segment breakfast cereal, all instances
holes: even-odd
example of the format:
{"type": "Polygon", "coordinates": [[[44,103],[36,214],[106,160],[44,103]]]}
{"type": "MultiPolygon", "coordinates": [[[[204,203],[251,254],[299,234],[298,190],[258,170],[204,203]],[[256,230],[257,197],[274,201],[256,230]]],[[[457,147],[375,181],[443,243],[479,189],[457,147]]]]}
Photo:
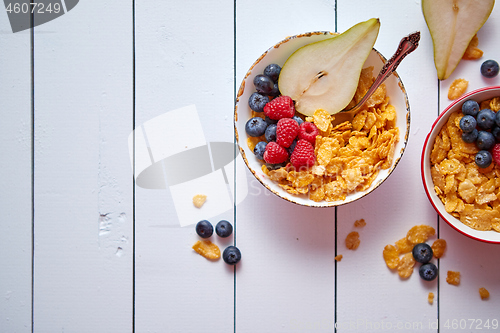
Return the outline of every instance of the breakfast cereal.
{"type": "MultiPolygon", "coordinates": [[[[307,194],[310,199],[317,202],[322,201],[330,201],[345,200],[347,195],[356,191],[364,191],[369,188],[381,170],[391,168],[396,144],[399,140],[399,129],[396,125],[396,109],[390,104],[386,91],[385,85],[381,85],[358,112],[352,122],[344,122],[334,127],[332,123],[335,116],[329,115],[326,111],[319,109],[314,112],[313,116],[304,118],[308,121],[313,122],[320,133],[316,136],[314,151],[316,158],[315,165],[305,170],[296,171],[290,164],[273,171],[264,164],[262,170],[270,179],[276,181],[283,189],[292,194],[307,194]]],[[[355,105],[365,94],[374,81],[372,66],[362,70],[357,90],[349,108],[355,105]]]]}
{"type": "Polygon", "coordinates": [[[432,306],[434,299],[434,294],[433,292],[429,292],[428,296],[428,300],[429,304],[431,304],[432,306]]]}
{"type": "MultiPolygon", "coordinates": [[[[481,168],[475,162],[475,155],[479,150],[475,143],[467,143],[462,140],[462,131],[459,124],[460,120],[463,116],[463,112],[459,111],[450,115],[447,121],[438,134],[434,142],[430,157],[431,167],[431,174],[436,194],[444,204],[445,210],[466,225],[477,230],[491,230],[500,231],[500,201],[496,194],[500,192],[500,166],[492,162],[487,168],[481,168]]],[[[500,98],[497,97],[480,103],[481,108],[500,109],[500,98]]]]}
{"type": "Polygon", "coordinates": [[[460,272],[454,271],[448,271],[446,280],[449,284],[458,286],[460,283],[460,272]]]}
{"type": "Polygon", "coordinates": [[[452,83],[449,88],[448,95],[448,99],[453,100],[457,99],[463,95],[466,91],[468,86],[468,81],[464,79],[460,78],[459,79],[455,79],[452,83]]]}
{"type": "Polygon", "coordinates": [[[463,56],[462,55],[462,59],[467,60],[475,60],[481,58],[483,54],[483,51],[477,47],[479,43],[479,42],[478,38],[476,33],[472,39],[469,44],[463,56]]]}
{"type": "Polygon", "coordinates": [[[342,260],[343,256],[343,255],[340,254],[340,255],[335,256],[334,259],[338,262],[340,262],[342,260]]]}
{"type": "Polygon", "coordinates": [[[399,255],[400,254],[398,250],[395,246],[391,245],[386,245],[383,251],[383,256],[387,266],[391,269],[394,269],[398,267],[400,262],[399,255]]]}
{"type": "Polygon", "coordinates": [[[427,239],[435,234],[435,230],[433,227],[426,225],[419,225],[412,227],[408,232],[406,238],[408,242],[413,244],[413,245],[427,241],[427,239]]]}
{"type": "Polygon", "coordinates": [[[366,223],[364,219],[358,219],[360,220],[356,220],[354,223],[354,227],[357,227],[361,228],[365,226],[366,224],[366,223]]]}
{"type": "Polygon", "coordinates": [[[192,247],[196,252],[206,258],[211,260],[215,260],[220,258],[221,254],[219,247],[215,244],[208,240],[204,240],[202,241],[198,240],[192,247]]]}
{"type": "Polygon", "coordinates": [[[397,265],[397,270],[400,277],[405,279],[410,277],[411,276],[413,272],[413,268],[416,262],[414,258],[412,253],[407,253],[401,257],[400,260],[398,267],[397,265]]]}
{"type": "Polygon", "coordinates": [[[479,293],[482,300],[488,299],[490,295],[488,290],[483,287],[479,288],[479,293]]]}
{"type": "Polygon", "coordinates": [[[207,196],[202,194],[198,194],[193,197],[193,203],[195,207],[200,208],[202,207],[205,202],[207,198],[207,196]]]}
{"type": "Polygon", "coordinates": [[[346,247],[351,250],[354,250],[358,248],[360,244],[359,235],[359,233],[355,231],[349,233],[346,238],[345,241],[346,247]]]}
{"type": "Polygon", "coordinates": [[[433,254],[435,258],[441,258],[443,255],[446,248],[446,241],[443,239],[438,239],[436,240],[435,240],[431,247],[433,251],[433,254]]]}

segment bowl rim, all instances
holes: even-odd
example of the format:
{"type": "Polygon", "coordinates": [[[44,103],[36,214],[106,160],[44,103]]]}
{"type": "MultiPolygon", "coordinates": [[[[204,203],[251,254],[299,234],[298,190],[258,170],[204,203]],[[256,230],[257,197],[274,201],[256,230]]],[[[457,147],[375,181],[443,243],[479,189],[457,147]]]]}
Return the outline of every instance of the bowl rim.
{"type": "MultiPolygon", "coordinates": [[[[432,135],[437,128],[438,123],[444,118],[449,116],[448,112],[458,104],[463,102],[472,96],[487,91],[493,90],[495,89],[500,90],[500,86],[488,86],[486,87],[482,87],[465,94],[448,105],[439,115],[434,122],[424,141],[421,156],[421,176],[424,189],[428,199],[436,212],[447,224],[460,233],[472,239],[483,242],[493,244],[500,244],[500,240],[497,241],[480,238],[472,235],[461,230],[448,220],[448,217],[443,214],[434,201],[434,199],[427,185],[427,180],[425,171],[427,158],[426,152],[431,148],[427,148],[430,144],[430,139],[432,135]]],[[[454,218],[459,222],[461,223],[458,219],[454,218]]]]}
{"type": "MultiPolygon", "coordinates": [[[[402,80],[396,70],[392,73],[396,78],[399,88],[403,94],[405,107],[403,111],[406,125],[403,133],[403,144],[397,157],[389,169],[387,176],[377,182],[372,184],[373,187],[366,191],[357,198],[350,200],[328,202],[324,201],[320,202],[315,202],[311,200],[311,204],[300,202],[281,195],[271,188],[258,177],[255,170],[250,167],[248,160],[240,139],[237,126],[238,118],[238,108],[241,103],[240,98],[244,93],[246,81],[254,69],[271,50],[278,48],[283,44],[295,39],[304,37],[321,36],[321,35],[334,37],[340,33],[328,31],[312,31],[289,36],[271,46],[257,58],[246,72],[241,82],[234,102],[233,123],[234,127],[235,139],[238,146],[239,152],[245,163],[248,169],[259,182],[263,186],[272,193],[282,199],[301,206],[317,208],[330,208],[345,205],[358,200],[371,193],[387,180],[401,160],[407,147],[410,130],[410,105],[407,92],[402,80]]],[[[382,62],[386,64],[387,60],[377,49],[372,48],[372,52],[375,52],[382,62]]]]}

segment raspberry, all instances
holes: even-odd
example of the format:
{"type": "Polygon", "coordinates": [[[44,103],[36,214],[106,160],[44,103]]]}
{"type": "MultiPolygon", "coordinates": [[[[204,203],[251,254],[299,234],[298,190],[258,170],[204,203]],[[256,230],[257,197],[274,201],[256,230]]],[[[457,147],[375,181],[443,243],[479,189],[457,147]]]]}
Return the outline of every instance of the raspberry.
{"type": "Polygon", "coordinates": [[[271,119],[278,120],[282,118],[292,118],[295,113],[295,108],[292,99],[288,96],[281,96],[274,99],[267,103],[264,107],[264,111],[265,115],[271,119]]]}
{"type": "Polygon", "coordinates": [[[286,148],[290,147],[299,132],[299,125],[294,119],[290,118],[283,118],[278,121],[277,125],[276,134],[276,142],[281,146],[286,148]]]}
{"type": "Polygon", "coordinates": [[[314,165],[315,161],[314,147],[312,145],[309,141],[303,139],[299,139],[297,144],[292,154],[290,161],[293,166],[298,170],[300,167],[305,166],[309,167],[314,165]]]}
{"type": "Polygon", "coordinates": [[[500,143],[498,143],[494,145],[491,151],[491,152],[493,159],[497,165],[500,165],[500,143]]]}
{"type": "Polygon", "coordinates": [[[288,153],[287,150],[275,142],[269,142],[267,145],[263,156],[266,163],[273,164],[278,164],[282,163],[286,161],[288,157],[288,153]]]}
{"type": "Polygon", "coordinates": [[[304,139],[308,141],[313,144],[315,144],[315,141],[316,137],[319,133],[318,129],[317,128],[314,123],[308,122],[304,122],[300,125],[299,136],[300,139],[304,139]]]}

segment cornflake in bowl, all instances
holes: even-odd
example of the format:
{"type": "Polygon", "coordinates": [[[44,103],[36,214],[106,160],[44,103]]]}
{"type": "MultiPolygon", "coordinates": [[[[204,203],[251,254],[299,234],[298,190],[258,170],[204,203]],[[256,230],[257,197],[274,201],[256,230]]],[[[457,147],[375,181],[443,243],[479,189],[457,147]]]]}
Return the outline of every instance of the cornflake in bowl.
{"type": "Polygon", "coordinates": [[[500,201],[498,197],[500,193],[500,166],[493,161],[488,167],[482,168],[475,163],[475,155],[480,150],[475,143],[468,143],[463,141],[459,121],[463,117],[462,104],[468,100],[474,100],[480,105],[480,109],[490,109],[495,112],[500,111],[500,87],[486,87],[471,92],[458,99],[451,104],[442,112],[434,123],[424,143],[421,160],[421,171],[424,188],[431,203],[443,220],[456,230],[465,235],[474,239],[491,243],[500,243],[500,201]]]}
{"type": "MultiPolygon", "coordinates": [[[[241,154],[250,171],[263,186],[276,195],[288,201],[305,206],[318,207],[332,207],[352,202],[368,194],[376,188],[393,172],[404,152],[409,133],[410,111],[407,95],[402,82],[395,71],[372,96],[351,123],[343,123],[333,127],[331,123],[332,117],[320,109],[312,117],[306,117],[296,112],[304,121],[314,122],[319,131],[314,145],[316,161],[313,167],[296,170],[289,164],[280,168],[272,167],[256,157],[253,150],[257,143],[265,138],[248,136],[245,130],[246,122],[253,117],[265,117],[264,113],[255,112],[248,105],[249,96],[256,91],[253,82],[255,76],[261,74],[269,64],[283,65],[290,55],[302,46],[333,37],[335,33],[327,32],[312,32],[289,37],[270,48],[257,59],[246,74],[238,92],[234,112],[235,134],[241,154]]],[[[387,59],[373,48],[363,67],[357,90],[352,102],[347,108],[354,106],[369,88],[387,59]]]]}

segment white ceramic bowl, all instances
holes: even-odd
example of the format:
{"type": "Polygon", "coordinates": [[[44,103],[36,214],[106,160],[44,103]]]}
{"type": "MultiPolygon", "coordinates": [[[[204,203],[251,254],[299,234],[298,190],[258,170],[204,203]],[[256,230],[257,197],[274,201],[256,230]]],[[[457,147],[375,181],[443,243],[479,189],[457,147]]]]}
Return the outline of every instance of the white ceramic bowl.
{"type": "MultiPolygon", "coordinates": [[[[242,82],[237,96],[234,114],[235,134],[241,154],[248,168],[259,182],[271,192],[288,201],[305,206],[318,207],[332,207],[352,202],[368,194],[380,185],[393,171],[403,154],[409,133],[410,115],[410,110],[407,95],[402,82],[396,72],[385,81],[390,102],[397,109],[397,125],[400,130],[400,139],[396,146],[395,153],[392,165],[389,169],[381,170],[373,183],[366,191],[353,193],[347,196],[345,200],[329,202],[324,201],[318,202],[311,200],[305,195],[299,196],[288,193],[274,182],[268,179],[261,169],[262,162],[257,159],[247,145],[247,135],[245,131],[245,124],[251,117],[251,110],[248,105],[248,98],[255,91],[253,80],[256,75],[261,74],[268,64],[275,63],[282,66],[291,54],[299,48],[310,43],[330,38],[335,33],[327,32],[312,32],[289,37],[270,48],[259,57],[249,69],[242,82]]],[[[379,52],[374,49],[363,66],[374,66],[374,75],[378,74],[386,60],[379,52]]]]}
{"type": "Polygon", "coordinates": [[[421,171],[423,183],[426,193],[431,203],[439,215],[453,228],[459,232],[471,238],[482,241],[492,243],[500,243],[500,233],[493,231],[481,231],[470,228],[464,224],[458,219],[446,212],[444,205],[435,192],[431,174],[430,156],[435,139],[444,124],[446,124],[447,120],[452,113],[461,110],[463,102],[469,99],[475,100],[479,102],[495,97],[500,96],[500,86],[494,87],[487,87],[476,90],[465,95],[451,103],[439,116],[434,123],[424,143],[421,160],[421,171]]]}

